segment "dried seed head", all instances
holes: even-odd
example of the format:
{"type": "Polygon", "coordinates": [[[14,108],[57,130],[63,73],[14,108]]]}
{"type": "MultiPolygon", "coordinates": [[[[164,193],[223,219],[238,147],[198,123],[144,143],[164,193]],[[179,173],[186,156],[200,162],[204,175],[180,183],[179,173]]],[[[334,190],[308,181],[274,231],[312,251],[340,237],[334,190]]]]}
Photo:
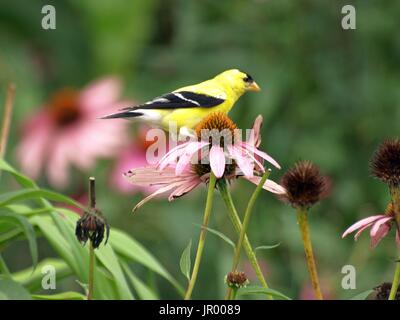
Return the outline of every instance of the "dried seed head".
{"type": "Polygon", "coordinates": [[[106,239],[105,244],[107,243],[109,235],[110,228],[106,220],[102,217],[101,212],[97,209],[90,209],[85,212],[83,216],[77,221],[75,233],[78,240],[84,244],[86,243],[89,238],[92,243],[94,249],[95,248],[99,247],[104,238],[104,234],[106,233],[106,239]]]}
{"type": "Polygon", "coordinates": [[[328,179],[320,173],[319,168],[310,161],[300,161],[287,171],[281,181],[281,185],[287,190],[286,194],[282,195],[280,199],[290,203],[293,207],[300,208],[304,207],[309,208],[328,194],[328,179]]]}
{"type": "Polygon", "coordinates": [[[382,181],[390,186],[400,186],[400,139],[396,138],[387,140],[382,143],[375,152],[373,156],[370,164],[371,170],[373,175],[382,181]]]}
{"type": "Polygon", "coordinates": [[[232,288],[239,288],[246,287],[249,282],[248,278],[247,277],[244,272],[241,272],[235,271],[233,272],[229,272],[225,278],[225,281],[228,286],[232,288]]]}
{"type": "MultiPolygon", "coordinates": [[[[369,295],[367,299],[370,300],[388,300],[392,285],[392,283],[385,282],[378,286],[374,288],[374,292],[373,292],[369,295]]],[[[400,300],[400,288],[398,288],[395,298],[395,300],[400,300]]]]}

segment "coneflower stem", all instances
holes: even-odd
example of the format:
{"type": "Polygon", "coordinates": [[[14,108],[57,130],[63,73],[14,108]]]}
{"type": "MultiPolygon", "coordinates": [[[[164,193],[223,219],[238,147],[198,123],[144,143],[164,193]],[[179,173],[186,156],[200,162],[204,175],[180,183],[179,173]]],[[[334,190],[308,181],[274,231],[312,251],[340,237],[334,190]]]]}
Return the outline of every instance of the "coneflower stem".
{"type": "MultiPolygon", "coordinates": [[[[240,235],[242,228],[242,224],[240,218],[234,205],[230,191],[225,180],[220,180],[218,185],[221,196],[224,202],[228,212],[229,217],[232,223],[237,234],[240,235]]],[[[243,247],[251,265],[256,274],[257,277],[263,287],[268,288],[268,286],[260,267],[254,251],[248,238],[245,234],[243,245],[243,247]]],[[[270,295],[266,297],[272,298],[270,295]]]]}
{"type": "Polygon", "coordinates": [[[186,300],[190,300],[196,281],[198,273],[204,247],[207,229],[212,207],[215,186],[216,184],[216,179],[215,175],[211,172],[209,182],[207,196],[206,205],[203,220],[202,227],[200,233],[199,241],[195,259],[193,270],[184,299],[186,300]]]}
{"type": "Polygon", "coordinates": [[[2,124],[0,138],[0,159],[3,159],[6,151],[7,141],[8,141],[9,131],[11,123],[11,119],[12,111],[14,103],[15,89],[15,85],[12,83],[8,85],[6,95],[5,105],[2,124]]]}
{"type": "MultiPolygon", "coordinates": [[[[236,271],[240,260],[241,251],[244,241],[251,216],[255,203],[263,187],[271,172],[270,170],[267,170],[262,177],[259,183],[253,193],[248,203],[245,213],[241,230],[239,234],[239,238],[235,249],[235,253],[232,265],[232,272],[236,271]]],[[[230,296],[232,288],[228,288],[225,299],[226,298],[227,300],[230,296]]]]}
{"type": "Polygon", "coordinates": [[[232,288],[232,293],[230,297],[229,296],[229,300],[235,300],[237,295],[238,288],[232,288]]]}
{"type": "Polygon", "coordinates": [[[322,292],[321,292],[318,275],[312,247],[308,222],[307,216],[308,212],[305,208],[299,208],[297,211],[297,218],[304,247],[305,254],[308,268],[312,284],[314,290],[315,296],[318,300],[323,300],[322,292]]]}
{"type": "MultiPolygon", "coordinates": [[[[390,188],[390,194],[392,198],[392,201],[394,213],[396,221],[397,232],[400,233],[400,191],[398,187],[393,186],[391,187],[390,188]]],[[[397,291],[399,287],[400,279],[400,258],[399,256],[399,261],[396,262],[396,269],[394,273],[393,283],[392,284],[392,288],[390,289],[389,300],[394,300],[396,297],[397,291]]]]}
{"type": "Polygon", "coordinates": [[[400,256],[399,259],[396,263],[396,268],[392,285],[389,297],[389,300],[395,300],[397,292],[399,287],[400,279],[400,256]]]}
{"type": "MultiPolygon", "coordinates": [[[[393,207],[395,214],[395,218],[396,222],[397,232],[400,233],[400,191],[398,187],[391,187],[390,190],[391,197],[392,199],[393,207]]],[[[400,281],[400,256],[399,259],[396,263],[396,267],[391,289],[389,297],[389,300],[395,300],[400,281]]]]}
{"type": "MultiPolygon", "coordinates": [[[[87,299],[90,300],[94,299],[93,298],[94,284],[94,278],[95,260],[95,256],[94,249],[92,241],[90,241],[89,254],[89,278],[87,299]]],[[[95,178],[90,176],[89,181],[89,205],[91,209],[95,209],[96,203],[95,182],[95,178]]]]}
{"type": "Polygon", "coordinates": [[[90,254],[89,261],[89,280],[88,289],[87,300],[92,300],[93,298],[94,283],[94,279],[95,259],[95,255],[93,245],[91,241],[90,242],[90,246],[89,250],[90,254]]]}

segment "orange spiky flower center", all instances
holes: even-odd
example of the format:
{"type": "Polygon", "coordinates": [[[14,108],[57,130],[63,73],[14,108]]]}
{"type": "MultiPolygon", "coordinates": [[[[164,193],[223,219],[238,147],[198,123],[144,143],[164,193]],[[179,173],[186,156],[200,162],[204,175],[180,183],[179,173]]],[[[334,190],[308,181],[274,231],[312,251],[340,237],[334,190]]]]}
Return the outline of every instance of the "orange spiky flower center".
{"type": "Polygon", "coordinates": [[[233,137],[237,128],[236,124],[223,112],[218,111],[212,113],[207,116],[195,127],[195,131],[198,138],[201,138],[204,134],[206,130],[211,131],[216,131],[221,132],[225,130],[229,131],[233,137]]]}
{"type": "MultiPolygon", "coordinates": [[[[195,132],[197,136],[199,141],[207,141],[211,144],[204,148],[210,148],[214,144],[218,144],[219,140],[220,147],[224,148],[225,143],[233,143],[238,129],[235,123],[223,112],[217,111],[210,114],[203,119],[195,128],[195,132]]],[[[210,165],[205,163],[204,164],[199,161],[199,163],[193,165],[194,171],[200,176],[209,173],[211,170],[210,165]]],[[[230,175],[234,173],[236,168],[236,164],[234,160],[232,163],[225,165],[225,175],[230,175]]]]}

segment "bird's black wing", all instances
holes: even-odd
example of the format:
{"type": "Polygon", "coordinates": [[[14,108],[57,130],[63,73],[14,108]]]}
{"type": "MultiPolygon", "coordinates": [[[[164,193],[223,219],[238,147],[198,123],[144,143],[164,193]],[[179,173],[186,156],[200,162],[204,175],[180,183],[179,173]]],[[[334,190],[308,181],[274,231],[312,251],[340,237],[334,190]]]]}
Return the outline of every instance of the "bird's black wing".
{"type": "Polygon", "coordinates": [[[126,108],[122,110],[129,110],[133,111],[139,109],[172,109],[187,108],[198,107],[207,108],[216,106],[224,102],[225,99],[218,98],[204,94],[200,94],[188,91],[181,91],[179,92],[167,93],[152,100],[144,104],[132,107],[126,108]]]}
{"type": "Polygon", "coordinates": [[[139,105],[128,107],[122,109],[118,112],[104,116],[102,119],[121,118],[128,118],[139,117],[144,114],[140,110],[149,109],[169,109],[192,108],[197,107],[208,108],[213,107],[219,105],[225,101],[225,99],[215,97],[204,94],[200,94],[188,91],[181,91],[179,92],[167,93],[152,100],[146,103],[139,105]]]}

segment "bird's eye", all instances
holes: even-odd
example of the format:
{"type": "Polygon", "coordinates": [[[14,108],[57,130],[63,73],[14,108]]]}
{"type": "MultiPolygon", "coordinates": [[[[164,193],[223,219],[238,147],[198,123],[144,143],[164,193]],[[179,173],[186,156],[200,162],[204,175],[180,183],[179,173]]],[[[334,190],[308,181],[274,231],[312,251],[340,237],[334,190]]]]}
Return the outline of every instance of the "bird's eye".
{"type": "Polygon", "coordinates": [[[243,82],[250,83],[254,81],[254,79],[248,74],[246,74],[246,76],[243,80],[245,81],[243,82]]]}

